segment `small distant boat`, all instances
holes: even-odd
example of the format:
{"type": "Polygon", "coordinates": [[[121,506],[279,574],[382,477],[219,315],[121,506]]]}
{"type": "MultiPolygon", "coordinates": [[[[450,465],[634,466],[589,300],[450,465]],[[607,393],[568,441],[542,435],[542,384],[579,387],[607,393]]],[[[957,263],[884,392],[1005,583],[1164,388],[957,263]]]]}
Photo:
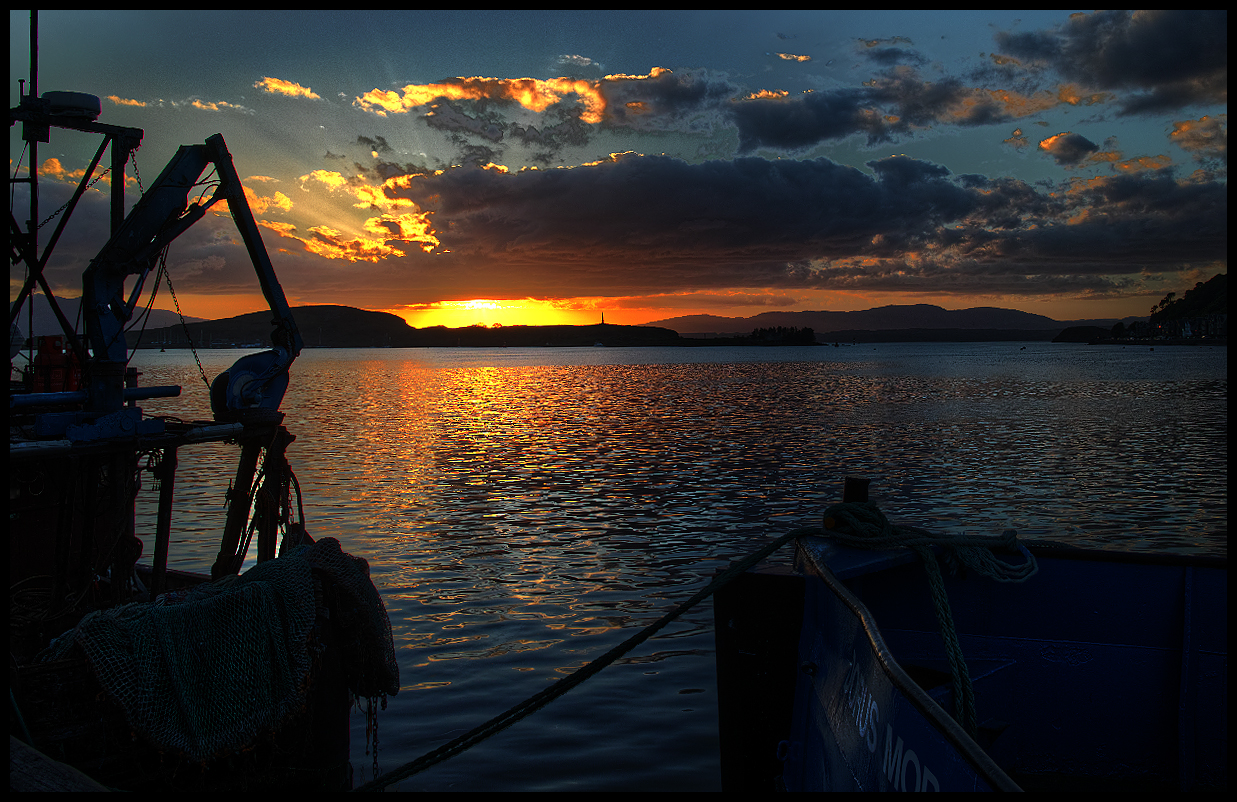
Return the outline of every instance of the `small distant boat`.
{"type": "Polygon", "coordinates": [[[801,538],[794,572],[747,573],[718,592],[715,603],[723,790],[768,789],[775,776],[786,790],[911,791],[1085,789],[1148,790],[1221,790],[1227,787],[1227,558],[1088,550],[1050,543],[1023,541],[1038,562],[1038,572],[1024,583],[997,582],[975,574],[944,580],[974,690],[977,728],[973,737],[947,712],[954,709],[950,671],[923,568],[913,551],[865,551],[846,547],[826,538],[801,538]]]}

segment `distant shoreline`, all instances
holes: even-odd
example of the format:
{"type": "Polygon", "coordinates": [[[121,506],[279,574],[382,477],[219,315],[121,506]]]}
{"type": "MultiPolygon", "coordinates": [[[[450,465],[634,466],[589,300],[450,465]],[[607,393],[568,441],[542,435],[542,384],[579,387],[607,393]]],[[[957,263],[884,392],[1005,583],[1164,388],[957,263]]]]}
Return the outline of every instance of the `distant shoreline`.
{"type": "Polygon", "coordinates": [[[1158,345],[1169,346],[1210,346],[1227,347],[1227,338],[1186,338],[1154,339],[1104,338],[1086,342],[1090,345],[1098,345],[1145,346],[1154,347],[1158,345]]]}

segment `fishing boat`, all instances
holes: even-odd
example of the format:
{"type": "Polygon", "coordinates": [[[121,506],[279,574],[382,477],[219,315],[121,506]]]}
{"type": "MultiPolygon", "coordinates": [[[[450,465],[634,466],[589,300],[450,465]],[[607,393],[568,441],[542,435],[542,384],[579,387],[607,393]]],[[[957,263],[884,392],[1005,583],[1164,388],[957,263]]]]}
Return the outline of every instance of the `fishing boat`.
{"type": "Polygon", "coordinates": [[[302,342],[222,135],[182,148],[126,215],[124,173],[145,132],[98,122],[100,99],[79,92],[37,92],[37,11],[32,16],[30,86],[10,113],[11,126],[20,123],[31,169],[9,181],[29,185],[30,211],[24,227],[12,215],[10,237],[14,264],[25,264],[26,278],[10,312],[11,339],[24,305],[39,287],[63,329],[59,335],[34,337],[19,379],[13,379],[15,350],[10,348],[9,565],[11,788],[20,776],[27,790],[58,787],[54,773],[125,790],[347,789],[351,784],[349,711],[355,700],[367,699],[370,734],[377,705],[399,690],[388,616],[363,561],[346,554],[334,538],[310,538],[287,450],[294,439],[279,408],[302,342]],[[210,384],[211,420],[191,421],[145,414],[138,401],[180,396],[181,386],[140,386],[126,330],[165,275],[167,246],[217,203],[225,203],[245,245],[274,318],[270,349],[241,357],[210,384]],[[179,514],[189,512],[199,521],[213,512],[173,508],[181,450],[212,443],[232,443],[241,451],[221,522],[221,547],[209,576],[168,568],[169,550],[179,514]],[[82,276],[84,333],[63,315],[43,270],[109,146],[111,150],[111,234],[82,276]],[[38,143],[49,142],[54,128],[98,134],[103,140],[69,202],[42,223],[60,217],[40,254],[38,143]],[[137,531],[135,505],[142,478],[159,488],[154,532],[137,531]],[[189,201],[207,167],[215,171],[214,193],[189,201]],[[256,544],[257,564],[241,574],[248,552],[256,544]]]}
{"type": "MultiPolygon", "coordinates": [[[[941,572],[969,688],[960,692],[923,560],[914,549],[859,549],[827,536],[799,538],[793,570],[750,571],[718,592],[715,603],[723,790],[953,791],[958,790],[1215,790],[1227,788],[1227,558],[1086,549],[1048,542],[1022,541],[1023,553],[1001,556],[1004,561],[1034,560],[1037,570],[1024,581],[996,581],[972,571],[941,572]],[[973,723],[968,727],[957,706],[958,693],[973,693],[973,723]]],[[[950,549],[938,544],[931,552],[943,560],[950,549]]]]}

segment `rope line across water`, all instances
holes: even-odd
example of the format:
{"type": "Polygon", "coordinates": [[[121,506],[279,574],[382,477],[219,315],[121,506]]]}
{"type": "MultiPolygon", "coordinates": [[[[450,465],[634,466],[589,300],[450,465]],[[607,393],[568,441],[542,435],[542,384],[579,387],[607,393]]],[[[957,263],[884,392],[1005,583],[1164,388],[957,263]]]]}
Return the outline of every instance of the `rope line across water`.
{"type": "Polygon", "coordinates": [[[833,505],[824,514],[825,529],[813,527],[798,528],[774,540],[722,572],[696,594],[646,628],[583,667],[472,730],[410,762],[354,789],[359,792],[379,791],[461,753],[521,720],[590,678],[788,542],[806,535],[825,535],[851,547],[870,549],[911,548],[920,556],[928,573],[934,604],[954,676],[955,715],[973,736],[975,729],[974,697],[968,671],[959,645],[940,570],[932,545],[947,546],[947,561],[960,563],[983,575],[1005,582],[1022,582],[1038,571],[1035,559],[1017,539],[1015,531],[1009,529],[1000,536],[939,536],[915,527],[892,525],[873,502],[855,502],[833,505]],[[1026,559],[1021,565],[1011,565],[993,557],[992,549],[1020,552],[1026,559]]]}
{"type": "Polygon", "coordinates": [[[556,682],[547,688],[454,740],[404,765],[354,789],[359,792],[377,791],[413,775],[462,752],[529,715],[588,679],[647,639],[740,574],[764,559],[789,541],[805,535],[824,535],[824,531],[814,526],[794,530],[776,539],[716,576],[710,583],[687,600],[652,624],[595,660],[556,682]]]}

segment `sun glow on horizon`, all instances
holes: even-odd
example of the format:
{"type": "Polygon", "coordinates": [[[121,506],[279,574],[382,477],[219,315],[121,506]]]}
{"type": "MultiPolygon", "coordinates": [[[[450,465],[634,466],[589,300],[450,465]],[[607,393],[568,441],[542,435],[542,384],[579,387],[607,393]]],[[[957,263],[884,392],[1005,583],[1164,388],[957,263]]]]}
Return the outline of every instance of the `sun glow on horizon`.
{"type": "Polygon", "coordinates": [[[477,299],[444,301],[422,304],[413,304],[382,310],[401,317],[412,327],[423,328],[438,326],[457,328],[478,325],[488,326],[541,325],[585,325],[599,322],[599,310],[579,308],[576,304],[566,305],[555,300],[521,299],[477,299]]]}

